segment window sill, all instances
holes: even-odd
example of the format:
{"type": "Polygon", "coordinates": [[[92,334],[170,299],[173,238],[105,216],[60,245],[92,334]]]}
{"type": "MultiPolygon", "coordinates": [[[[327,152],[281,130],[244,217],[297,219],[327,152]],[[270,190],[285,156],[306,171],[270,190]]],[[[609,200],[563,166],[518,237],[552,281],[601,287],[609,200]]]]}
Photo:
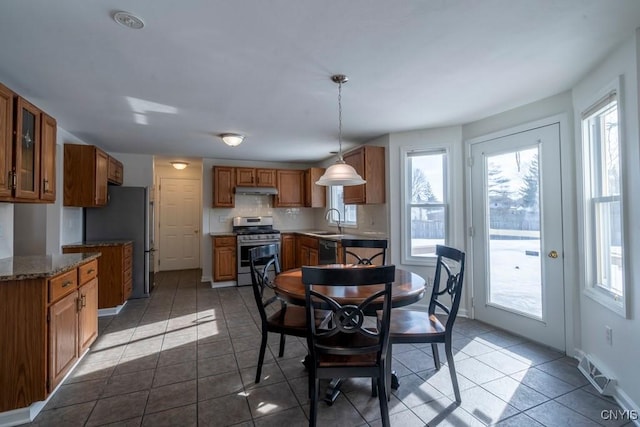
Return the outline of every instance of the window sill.
{"type": "Polygon", "coordinates": [[[620,297],[617,301],[612,294],[603,290],[587,287],[583,289],[583,292],[586,296],[620,316],[626,319],[628,315],[626,307],[624,303],[624,297],[620,297]]]}

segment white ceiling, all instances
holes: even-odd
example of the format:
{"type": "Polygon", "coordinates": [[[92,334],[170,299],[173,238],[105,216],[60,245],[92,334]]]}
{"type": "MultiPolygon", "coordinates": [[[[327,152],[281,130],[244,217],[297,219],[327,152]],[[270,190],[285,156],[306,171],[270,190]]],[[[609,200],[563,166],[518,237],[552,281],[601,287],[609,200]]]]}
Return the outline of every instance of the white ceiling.
{"type": "Polygon", "coordinates": [[[327,158],[337,147],[337,86],[329,80],[334,73],[346,73],[351,80],[343,88],[343,132],[347,147],[386,133],[466,123],[567,90],[612,49],[640,26],[640,1],[636,0],[315,0],[116,0],[94,1],[68,0],[1,0],[0,5],[0,81],[57,118],[59,126],[86,141],[113,152],[250,160],[311,161],[327,158]],[[147,26],[138,31],[118,25],[111,16],[122,9],[140,16],[147,26]],[[224,132],[240,132],[247,136],[241,147],[226,147],[215,135],[224,132]]]}

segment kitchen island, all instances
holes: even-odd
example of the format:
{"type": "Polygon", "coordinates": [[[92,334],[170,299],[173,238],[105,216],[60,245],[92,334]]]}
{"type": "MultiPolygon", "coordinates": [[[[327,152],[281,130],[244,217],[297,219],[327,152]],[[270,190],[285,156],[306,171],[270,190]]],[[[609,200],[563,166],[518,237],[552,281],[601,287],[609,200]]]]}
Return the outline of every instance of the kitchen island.
{"type": "Polygon", "coordinates": [[[31,421],[44,405],[45,401],[88,350],[98,335],[97,306],[98,284],[98,253],[20,256],[0,259],[0,352],[0,426],[17,417],[25,422],[31,421]]]}

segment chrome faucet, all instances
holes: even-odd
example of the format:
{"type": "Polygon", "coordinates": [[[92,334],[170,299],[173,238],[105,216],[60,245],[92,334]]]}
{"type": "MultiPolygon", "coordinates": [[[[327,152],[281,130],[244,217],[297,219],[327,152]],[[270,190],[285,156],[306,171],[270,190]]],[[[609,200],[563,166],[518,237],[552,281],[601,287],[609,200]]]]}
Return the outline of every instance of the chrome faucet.
{"type": "Polygon", "coordinates": [[[336,212],[338,216],[337,223],[338,232],[339,234],[343,234],[341,223],[341,219],[340,212],[339,210],[335,208],[330,208],[332,209],[328,209],[325,215],[325,220],[329,220],[330,213],[333,211],[335,211],[336,212]]]}

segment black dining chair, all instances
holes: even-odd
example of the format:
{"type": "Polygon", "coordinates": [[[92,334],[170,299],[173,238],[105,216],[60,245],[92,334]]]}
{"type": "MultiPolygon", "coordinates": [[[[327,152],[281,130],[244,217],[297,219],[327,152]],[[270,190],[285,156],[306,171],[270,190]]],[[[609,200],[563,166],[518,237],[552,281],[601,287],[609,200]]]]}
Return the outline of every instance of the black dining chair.
{"type": "Polygon", "coordinates": [[[257,305],[261,320],[261,342],[255,383],[259,383],[267,344],[268,332],[279,333],[280,337],[279,357],[283,356],[285,347],[286,335],[301,337],[307,337],[306,311],[304,307],[288,305],[275,295],[265,296],[266,288],[273,289],[273,278],[280,273],[278,250],[278,245],[272,244],[253,248],[249,250],[250,269],[254,295],[257,305]],[[267,307],[274,303],[280,305],[272,315],[267,315],[267,307]]]}
{"type": "Polygon", "coordinates": [[[386,250],[388,245],[387,240],[381,239],[342,239],[341,243],[343,250],[342,263],[345,264],[349,263],[367,265],[386,265],[386,250]],[[357,249],[373,249],[373,251],[362,252],[358,253],[357,249]],[[379,249],[379,251],[375,251],[375,249],[379,249]]]}
{"type": "Polygon", "coordinates": [[[302,281],[305,287],[307,321],[310,326],[307,338],[310,360],[309,367],[309,391],[311,400],[309,426],[316,426],[319,394],[319,380],[332,378],[369,377],[376,380],[383,426],[389,426],[389,415],[385,380],[386,374],[386,359],[389,342],[389,322],[391,310],[391,286],[395,278],[395,265],[356,268],[302,267],[302,281]],[[375,286],[364,300],[348,304],[341,304],[323,293],[323,288],[333,286],[357,286],[361,291],[365,288],[375,286]],[[318,325],[316,309],[325,309],[330,312],[329,321],[318,325]],[[365,323],[365,317],[377,314],[375,310],[382,310],[376,326],[370,326],[365,323]]]}
{"type": "Polygon", "coordinates": [[[461,403],[461,398],[456,374],[452,349],[452,332],[461,300],[465,262],[465,253],[457,249],[437,244],[436,249],[437,260],[433,286],[428,311],[404,310],[392,310],[390,328],[390,345],[404,343],[431,343],[432,351],[436,370],[440,370],[440,361],[437,344],[443,343],[457,403],[461,403]],[[436,309],[442,310],[447,316],[444,326],[436,315],[436,309]],[[450,297],[450,305],[446,305],[439,298],[445,294],[450,297]]]}

